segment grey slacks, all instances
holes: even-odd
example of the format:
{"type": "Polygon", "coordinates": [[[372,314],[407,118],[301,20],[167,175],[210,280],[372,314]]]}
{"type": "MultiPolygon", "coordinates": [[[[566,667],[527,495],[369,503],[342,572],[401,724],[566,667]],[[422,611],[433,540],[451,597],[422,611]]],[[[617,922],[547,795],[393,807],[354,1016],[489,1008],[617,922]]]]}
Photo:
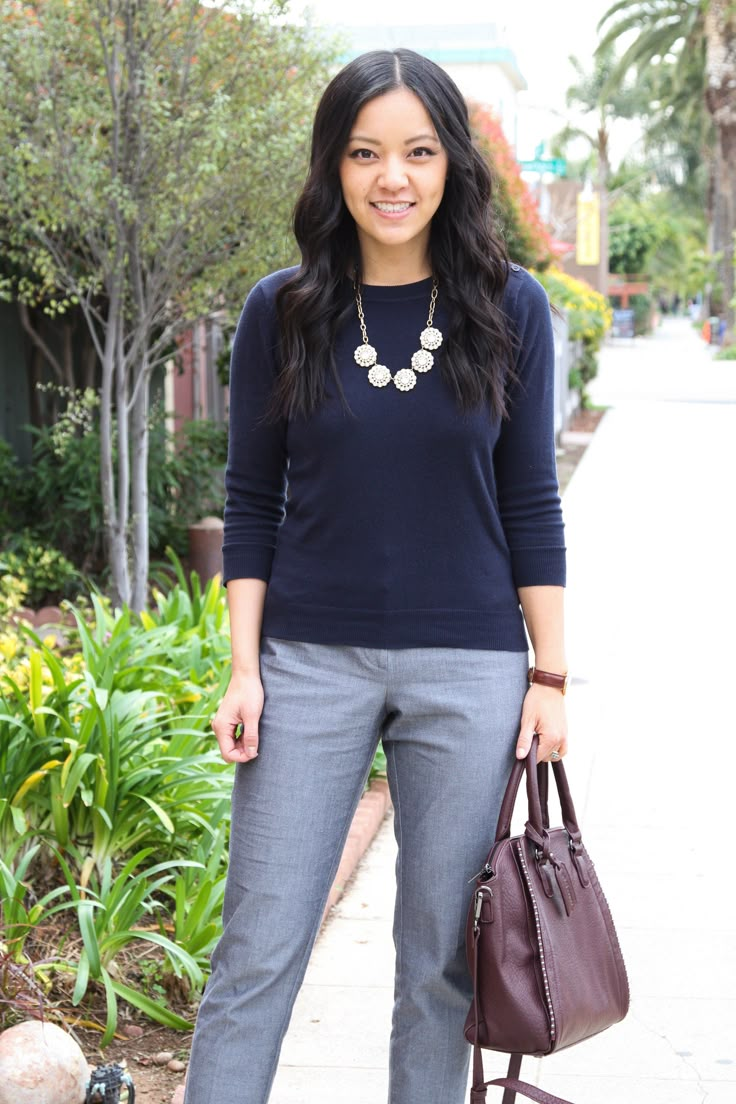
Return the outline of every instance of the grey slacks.
{"type": "Polygon", "coordinates": [[[199,1010],[187,1080],[186,1104],[267,1104],[280,1050],[356,806],[360,799],[379,738],[383,738],[398,846],[394,940],[396,948],[395,997],[390,1045],[389,1104],[464,1104],[470,1050],[462,1034],[472,992],[464,952],[464,925],[472,888],[469,881],[484,862],[513,758],[526,682],[527,654],[446,647],[387,649],[315,644],[264,637],[261,643],[261,676],[265,693],[258,758],[237,767],[233,795],[230,855],[223,915],[224,931],[212,957],[213,970],[199,1010]]]}

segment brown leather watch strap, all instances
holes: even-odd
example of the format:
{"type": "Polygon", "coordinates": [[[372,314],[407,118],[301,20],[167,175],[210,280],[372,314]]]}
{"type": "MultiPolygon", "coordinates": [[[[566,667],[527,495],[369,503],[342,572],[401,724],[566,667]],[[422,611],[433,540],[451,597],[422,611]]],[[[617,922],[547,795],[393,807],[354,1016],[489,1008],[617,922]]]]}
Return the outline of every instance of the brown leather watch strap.
{"type": "Polygon", "coordinates": [[[534,667],[530,667],[528,673],[528,680],[530,685],[534,683],[560,690],[563,695],[565,694],[567,689],[569,678],[568,674],[558,674],[544,671],[534,667]]]}

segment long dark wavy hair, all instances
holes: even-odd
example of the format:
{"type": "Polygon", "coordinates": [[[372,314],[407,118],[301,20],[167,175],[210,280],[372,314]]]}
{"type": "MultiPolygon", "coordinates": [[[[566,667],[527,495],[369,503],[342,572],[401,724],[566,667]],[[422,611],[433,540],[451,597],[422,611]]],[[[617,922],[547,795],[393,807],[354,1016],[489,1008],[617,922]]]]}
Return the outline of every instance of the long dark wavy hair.
{"type": "Polygon", "coordinates": [[[508,387],[513,377],[513,339],[501,306],[509,265],[504,243],[493,221],[491,171],[472,140],[466,103],[455,83],[438,65],[409,49],[371,51],[354,59],[331,80],[320,100],[314,120],[309,172],[294,212],[294,232],[303,257],[298,271],[279,290],[277,301],[280,336],[280,369],[273,397],[272,415],[292,417],[310,414],[323,398],[327,371],[332,372],[344,401],[333,353],[335,332],[347,311],[341,285],[352,266],[361,266],[356,226],[344,202],[339,177],[339,168],[357,112],[371,99],[403,87],[415,93],[426,108],[449,160],[444,194],[430,227],[430,262],[451,322],[440,360],[441,370],[453,389],[461,409],[468,410],[488,400],[493,417],[506,416],[508,387]]]}

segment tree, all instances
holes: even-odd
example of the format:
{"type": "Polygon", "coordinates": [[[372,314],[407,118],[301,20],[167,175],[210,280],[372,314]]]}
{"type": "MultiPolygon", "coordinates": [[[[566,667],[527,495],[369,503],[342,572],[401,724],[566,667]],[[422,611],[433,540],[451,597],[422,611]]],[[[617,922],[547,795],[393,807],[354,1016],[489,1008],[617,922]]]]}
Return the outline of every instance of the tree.
{"type": "Polygon", "coordinates": [[[617,118],[633,118],[641,111],[643,104],[640,90],[630,85],[620,84],[613,88],[609,77],[615,63],[612,47],[595,55],[593,70],[587,71],[576,57],[569,58],[577,74],[577,81],[567,89],[567,107],[579,107],[594,117],[589,127],[568,124],[554,139],[555,150],[562,151],[571,140],[581,138],[589,145],[596,167],[596,184],[599,196],[600,212],[600,257],[598,291],[607,296],[609,263],[609,202],[608,191],[611,172],[610,149],[611,126],[617,118]]]}
{"type": "Polygon", "coordinates": [[[519,165],[498,119],[486,105],[469,103],[471,125],[477,142],[492,168],[495,183],[494,206],[510,256],[519,263],[543,270],[553,259],[552,242],[541,218],[536,204],[521,176],[519,165]]]}
{"type": "Polygon", "coordinates": [[[327,78],[333,50],[307,30],[283,22],[285,5],[276,1],[266,13],[238,0],[223,9],[202,6],[197,0],[3,0],[0,36],[0,137],[5,161],[0,192],[0,248],[6,257],[3,293],[58,315],[78,303],[100,363],[101,476],[106,547],[116,598],[140,608],[145,604],[148,568],[148,437],[150,381],[154,370],[172,356],[177,337],[196,317],[222,309],[234,311],[259,275],[292,259],[288,222],[294,196],[305,171],[309,108],[327,78]]]}
{"type": "Polygon", "coordinates": [[[733,93],[736,82],[736,17],[733,0],[617,0],[599,22],[600,29],[608,25],[598,49],[604,51],[623,36],[634,34],[633,40],[623,53],[611,77],[612,83],[620,80],[632,67],[640,74],[653,64],[674,60],[675,81],[673,87],[681,109],[685,103],[692,115],[704,104],[712,123],[715,140],[713,154],[706,155],[711,165],[712,195],[711,213],[712,251],[720,255],[719,270],[724,292],[724,305],[729,335],[734,325],[734,232],[736,228],[736,104],[733,93]]]}

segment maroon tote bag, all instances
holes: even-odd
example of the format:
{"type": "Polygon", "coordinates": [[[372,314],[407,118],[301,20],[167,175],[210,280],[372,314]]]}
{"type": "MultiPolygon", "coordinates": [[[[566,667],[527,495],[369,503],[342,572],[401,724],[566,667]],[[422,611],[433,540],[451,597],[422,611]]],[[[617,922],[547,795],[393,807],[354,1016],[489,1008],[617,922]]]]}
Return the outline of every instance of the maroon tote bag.
{"type": "Polygon", "coordinates": [[[541,1104],[570,1104],[518,1079],[523,1055],[543,1056],[579,1043],[623,1019],[629,1008],[628,980],[611,914],[581,836],[562,760],[551,764],[561,804],[563,827],[550,828],[548,810],[548,764],[537,764],[538,740],[535,736],[528,758],[515,761],[503,800],[494,841],[485,865],[477,877],[469,909],[466,934],[468,964],[474,981],[474,998],[465,1023],[465,1035],[474,1048],[471,1104],[484,1104],[488,1084],[504,1088],[503,1104],[514,1104],[517,1092],[541,1104]],[[508,1076],[484,1083],[482,1048],[511,1054],[508,1076]],[[525,774],[529,817],[522,835],[510,837],[510,825],[520,783],[525,774]]]}

